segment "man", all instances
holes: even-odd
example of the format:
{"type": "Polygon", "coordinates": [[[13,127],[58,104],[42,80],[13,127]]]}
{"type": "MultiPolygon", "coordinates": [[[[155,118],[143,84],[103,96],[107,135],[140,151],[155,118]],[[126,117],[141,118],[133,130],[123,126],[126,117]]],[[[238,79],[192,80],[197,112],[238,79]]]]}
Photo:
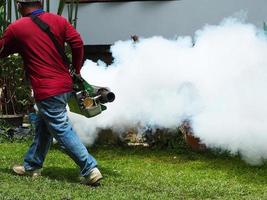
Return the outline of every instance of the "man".
{"type": "Polygon", "coordinates": [[[67,115],[66,104],[72,92],[72,78],[69,72],[68,67],[58,52],[49,36],[34,23],[29,16],[36,15],[43,21],[49,25],[51,30],[60,44],[64,47],[65,41],[69,44],[72,50],[72,62],[77,74],[80,74],[83,56],[83,43],[79,34],[65,18],[54,14],[44,12],[42,9],[41,0],[18,0],[17,6],[23,17],[9,25],[0,41],[0,59],[14,53],[18,53],[23,57],[27,77],[30,81],[34,92],[34,95],[38,109],[38,117],[36,121],[36,128],[35,137],[33,142],[25,156],[23,166],[18,165],[13,167],[13,171],[19,175],[26,175],[39,176],[47,153],[50,147],[53,137],[55,137],[61,146],[80,168],[81,174],[84,178],[83,183],[90,185],[97,185],[102,176],[99,170],[98,171],[96,160],[90,155],[85,147],[80,141],[77,135],[70,124],[67,115]]]}

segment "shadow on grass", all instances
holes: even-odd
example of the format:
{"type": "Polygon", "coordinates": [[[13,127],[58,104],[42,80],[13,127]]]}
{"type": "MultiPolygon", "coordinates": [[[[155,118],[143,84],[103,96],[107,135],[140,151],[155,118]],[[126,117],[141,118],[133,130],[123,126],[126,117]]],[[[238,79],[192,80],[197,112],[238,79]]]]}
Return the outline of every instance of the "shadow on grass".
{"type": "Polygon", "coordinates": [[[0,169],[0,173],[6,174],[9,175],[15,175],[12,170],[11,168],[5,168],[1,167],[0,169]]]}
{"type": "Polygon", "coordinates": [[[62,181],[66,181],[72,183],[78,182],[79,181],[78,176],[78,170],[76,168],[58,167],[45,167],[42,173],[42,176],[46,177],[52,180],[62,181]]]}
{"type": "MultiPolygon", "coordinates": [[[[42,176],[43,178],[47,178],[51,180],[55,180],[61,182],[78,183],[80,182],[79,169],[77,168],[56,167],[55,167],[45,167],[42,172],[42,176]]],[[[117,177],[121,175],[117,173],[109,168],[102,167],[100,168],[102,175],[103,173],[104,178],[107,177],[117,177]]],[[[18,176],[13,172],[11,168],[7,168],[1,167],[0,170],[0,174],[5,174],[11,176],[18,176]]]]}
{"type": "MultiPolygon", "coordinates": [[[[78,168],[52,167],[46,167],[43,171],[42,176],[47,177],[52,180],[62,181],[66,181],[71,183],[75,183],[80,182],[80,177],[79,170],[78,168]]],[[[104,177],[112,177],[119,176],[119,174],[108,168],[102,167],[101,166],[100,170],[104,177]]]]}
{"type": "MultiPolygon", "coordinates": [[[[65,181],[72,182],[76,182],[77,180],[77,170],[70,168],[62,168],[52,167],[50,168],[46,168],[42,173],[42,177],[47,177],[52,180],[65,181]]],[[[20,175],[15,174],[11,168],[5,168],[1,167],[0,169],[0,173],[9,175],[10,176],[18,176],[20,175]]],[[[23,176],[19,176],[21,177],[23,177],[23,176]]],[[[25,175],[24,177],[26,177],[25,175]]]]}
{"type": "Polygon", "coordinates": [[[231,179],[233,177],[239,182],[250,184],[262,184],[267,185],[267,164],[262,165],[258,166],[252,166],[248,164],[239,157],[241,156],[232,156],[226,152],[218,152],[210,150],[203,152],[195,152],[187,148],[177,149],[155,149],[140,147],[124,147],[104,148],[98,147],[93,151],[101,156],[100,157],[107,159],[112,155],[118,158],[126,158],[130,156],[139,159],[150,162],[159,162],[167,164],[176,165],[182,170],[188,167],[196,172],[214,171],[214,174],[221,172],[231,179]],[[105,153],[101,154],[103,150],[105,153]]]}

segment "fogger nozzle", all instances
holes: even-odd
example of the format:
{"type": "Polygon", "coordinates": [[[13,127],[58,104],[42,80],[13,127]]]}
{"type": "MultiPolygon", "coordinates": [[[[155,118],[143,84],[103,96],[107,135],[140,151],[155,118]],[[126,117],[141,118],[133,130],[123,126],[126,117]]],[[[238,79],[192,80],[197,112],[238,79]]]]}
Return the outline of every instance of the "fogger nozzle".
{"type": "Polygon", "coordinates": [[[103,103],[113,102],[115,99],[115,95],[114,93],[109,91],[110,90],[102,89],[98,91],[99,98],[99,102],[105,104],[103,103]]]}

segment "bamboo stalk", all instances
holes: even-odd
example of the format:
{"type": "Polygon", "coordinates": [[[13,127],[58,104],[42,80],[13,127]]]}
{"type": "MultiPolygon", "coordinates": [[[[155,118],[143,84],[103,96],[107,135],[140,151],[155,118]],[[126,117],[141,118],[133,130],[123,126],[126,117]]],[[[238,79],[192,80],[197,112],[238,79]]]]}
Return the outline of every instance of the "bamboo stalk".
{"type": "Polygon", "coordinates": [[[71,4],[68,5],[69,8],[68,13],[69,22],[72,24],[73,24],[73,16],[74,4],[74,0],[71,0],[71,4]]]}
{"type": "Polygon", "coordinates": [[[46,11],[49,12],[50,12],[50,0],[46,0],[46,11]]]}
{"type": "Polygon", "coordinates": [[[76,0],[76,1],[75,13],[74,24],[75,29],[77,27],[78,15],[79,1],[80,0],[76,0]]]}
{"type": "Polygon", "coordinates": [[[7,17],[8,25],[11,23],[12,19],[12,2],[13,1],[9,0],[8,1],[7,7],[8,5],[7,9],[8,13],[7,11],[7,17]]]}
{"type": "Polygon", "coordinates": [[[2,32],[6,29],[7,25],[7,9],[6,0],[4,3],[4,11],[3,22],[4,26],[3,24],[3,28],[2,32]]]}
{"type": "Polygon", "coordinates": [[[19,13],[17,7],[17,0],[14,0],[13,3],[14,3],[15,15],[16,19],[20,18],[19,17],[19,13]]]}
{"type": "Polygon", "coordinates": [[[62,15],[64,8],[65,4],[65,0],[60,0],[57,13],[58,15],[62,15]]]}
{"type": "Polygon", "coordinates": [[[43,10],[44,8],[44,0],[41,1],[42,7],[43,10]]]}

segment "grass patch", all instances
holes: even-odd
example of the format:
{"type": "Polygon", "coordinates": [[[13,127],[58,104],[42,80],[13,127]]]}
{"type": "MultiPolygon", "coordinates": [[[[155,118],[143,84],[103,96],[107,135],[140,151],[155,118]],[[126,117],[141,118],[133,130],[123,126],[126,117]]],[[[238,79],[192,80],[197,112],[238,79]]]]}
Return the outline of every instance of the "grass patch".
{"type": "Polygon", "coordinates": [[[184,150],[166,150],[137,148],[105,147],[99,147],[89,150],[99,162],[100,168],[104,176],[101,187],[96,188],[92,188],[79,184],[79,171],[75,164],[64,154],[56,148],[51,148],[44,165],[43,176],[34,180],[29,177],[21,177],[13,175],[10,169],[11,166],[20,162],[29,145],[26,141],[19,143],[4,143],[0,144],[0,199],[35,199],[63,199],[67,200],[78,199],[174,199],[267,199],[267,166],[253,167],[246,164],[238,158],[232,158],[225,155],[220,156],[210,153],[196,153],[184,150]]]}

